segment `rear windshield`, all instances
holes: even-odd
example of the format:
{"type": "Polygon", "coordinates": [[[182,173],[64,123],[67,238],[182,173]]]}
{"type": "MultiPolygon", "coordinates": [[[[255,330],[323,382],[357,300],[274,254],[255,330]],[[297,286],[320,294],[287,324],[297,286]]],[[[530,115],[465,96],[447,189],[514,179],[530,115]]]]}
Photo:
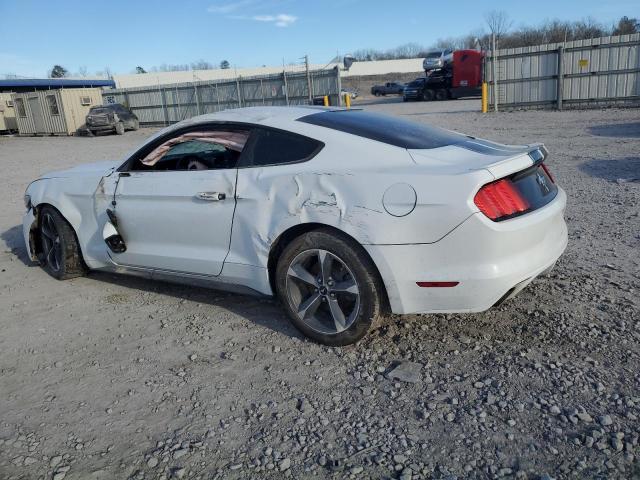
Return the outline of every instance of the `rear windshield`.
{"type": "Polygon", "coordinates": [[[96,108],[92,108],[90,111],[91,114],[105,114],[113,112],[114,109],[111,107],[100,107],[96,108]]]}
{"type": "Polygon", "coordinates": [[[312,114],[298,119],[298,121],[329,128],[396,146],[409,149],[432,149],[460,143],[468,139],[467,136],[428,125],[416,123],[395,117],[359,110],[338,110],[312,114]]]}

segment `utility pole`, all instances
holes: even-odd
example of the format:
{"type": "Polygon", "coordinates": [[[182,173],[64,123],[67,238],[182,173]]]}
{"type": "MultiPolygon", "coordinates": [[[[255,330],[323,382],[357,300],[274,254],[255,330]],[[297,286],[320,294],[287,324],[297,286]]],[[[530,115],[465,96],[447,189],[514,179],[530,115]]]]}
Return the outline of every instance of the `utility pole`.
{"type": "Polygon", "coordinates": [[[498,93],[497,70],[497,64],[496,41],[496,36],[494,32],[492,35],[492,73],[493,81],[494,103],[494,111],[498,113],[498,93]]]}
{"type": "Polygon", "coordinates": [[[309,62],[308,55],[304,56],[306,74],[307,80],[308,90],[309,104],[313,104],[313,100],[312,87],[310,73],[309,66],[309,62]]]}

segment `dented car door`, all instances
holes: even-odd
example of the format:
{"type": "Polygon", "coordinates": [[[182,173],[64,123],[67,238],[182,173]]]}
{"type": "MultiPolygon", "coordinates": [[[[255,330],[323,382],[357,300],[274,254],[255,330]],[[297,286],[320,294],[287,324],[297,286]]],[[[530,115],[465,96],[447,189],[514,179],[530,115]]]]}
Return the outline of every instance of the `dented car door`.
{"type": "Polygon", "coordinates": [[[176,134],[134,162],[134,166],[117,173],[113,207],[108,213],[121,239],[117,237],[116,248],[110,245],[109,257],[118,265],[179,274],[216,276],[221,273],[229,248],[236,198],[237,164],[249,132],[225,131],[219,129],[176,134]]]}
{"type": "Polygon", "coordinates": [[[118,229],[126,244],[126,251],[118,254],[110,252],[112,259],[118,264],[174,272],[187,272],[205,275],[219,276],[229,247],[235,202],[235,188],[237,168],[226,170],[218,170],[159,172],[122,172],[118,181],[115,198],[118,229]]]}

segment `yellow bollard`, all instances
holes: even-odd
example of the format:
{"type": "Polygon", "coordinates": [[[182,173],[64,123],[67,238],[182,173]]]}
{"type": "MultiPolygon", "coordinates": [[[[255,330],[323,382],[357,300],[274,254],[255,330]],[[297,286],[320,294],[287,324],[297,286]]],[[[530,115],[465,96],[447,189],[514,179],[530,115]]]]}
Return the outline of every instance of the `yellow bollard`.
{"type": "Polygon", "coordinates": [[[488,85],[485,81],[482,84],[482,101],[481,99],[482,105],[482,113],[487,113],[488,111],[488,85]]]}
{"type": "Polygon", "coordinates": [[[327,107],[329,106],[329,98],[326,94],[323,98],[323,104],[326,108],[327,107]]]}
{"type": "Polygon", "coordinates": [[[347,109],[349,109],[351,105],[351,98],[349,94],[345,94],[345,105],[347,109]]]}

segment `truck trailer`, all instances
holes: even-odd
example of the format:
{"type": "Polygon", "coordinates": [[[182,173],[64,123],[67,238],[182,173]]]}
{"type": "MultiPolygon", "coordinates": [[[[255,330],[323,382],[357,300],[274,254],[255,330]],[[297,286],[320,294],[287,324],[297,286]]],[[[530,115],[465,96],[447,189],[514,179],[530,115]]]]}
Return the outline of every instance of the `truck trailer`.
{"type": "Polygon", "coordinates": [[[439,61],[424,62],[425,77],[421,77],[409,83],[403,93],[403,101],[422,100],[426,101],[441,100],[480,95],[483,78],[483,53],[476,50],[456,50],[451,54],[439,56],[439,61]]]}

